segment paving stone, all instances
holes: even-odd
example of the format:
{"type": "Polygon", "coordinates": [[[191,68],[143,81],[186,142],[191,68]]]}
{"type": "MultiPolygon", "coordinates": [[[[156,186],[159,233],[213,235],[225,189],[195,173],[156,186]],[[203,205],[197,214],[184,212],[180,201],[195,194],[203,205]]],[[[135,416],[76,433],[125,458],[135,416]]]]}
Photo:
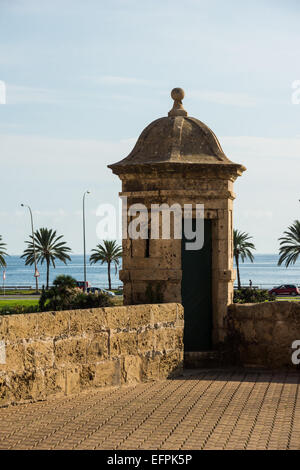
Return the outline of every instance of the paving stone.
{"type": "Polygon", "coordinates": [[[296,372],[278,373],[274,372],[221,370],[200,370],[191,374],[187,373],[179,378],[105,389],[94,389],[68,396],[64,396],[34,403],[27,403],[0,408],[1,429],[0,434],[0,449],[150,449],[154,450],[205,449],[300,449],[300,400],[299,385],[300,375],[296,372]]]}

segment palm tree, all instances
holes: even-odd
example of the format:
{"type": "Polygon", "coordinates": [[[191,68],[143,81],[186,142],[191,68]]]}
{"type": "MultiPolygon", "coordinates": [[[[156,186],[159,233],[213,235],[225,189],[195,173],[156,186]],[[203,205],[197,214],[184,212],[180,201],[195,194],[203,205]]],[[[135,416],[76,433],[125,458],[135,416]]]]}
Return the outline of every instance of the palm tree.
{"type": "MultiPolygon", "coordinates": [[[[46,289],[49,289],[49,277],[50,263],[55,269],[55,260],[58,259],[67,264],[66,261],[71,259],[68,253],[72,250],[66,246],[66,242],[62,241],[63,235],[59,236],[56,236],[56,231],[51,229],[41,228],[35,231],[34,236],[37,264],[39,261],[42,265],[45,260],[47,267],[47,274],[46,289]]],[[[26,258],[25,265],[30,265],[34,264],[34,256],[33,237],[30,236],[31,240],[25,242],[29,245],[20,258],[26,258]]]]}
{"type": "Polygon", "coordinates": [[[8,255],[6,251],[6,244],[2,242],[2,237],[0,234],[0,267],[1,267],[5,268],[7,264],[6,263],[5,256],[9,256],[8,255]]]}
{"type": "Polygon", "coordinates": [[[247,257],[252,263],[254,259],[253,255],[251,251],[256,249],[253,243],[249,241],[252,238],[248,233],[242,232],[234,228],[233,233],[234,255],[237,269],[238,289],[241,289],[240,275],[239,268],[239,256],[243,262],[247,257]]]}
{"type": "Polygon", "coordinates": [[[101,260],[101,264],[107,263],[108,274],[108,278],[109,290],[111,289],[111,278],[110,271],[112,262],[115,266],[116,272],[119,265],[119,259],[122,255],[122,248],[118,245],[116,241],[104,240],[103,244],[98,244],[95,249],[92,250],[93,254],[90,257],[90,263],[93,264],[101,260]]]}
{"type": "Polygon", "coordinates": [[[289,229],[283,232],[286,236],[279,238],[280,242],[280,247],[279,249],[280,257],[278,261],[278,265],[281,265],[284,261],[287,268],[291,264],[295,264],[296,260],[297,260],[300,253],[300,220],[295,220],[292,225],[287,228],[289,229]]]}

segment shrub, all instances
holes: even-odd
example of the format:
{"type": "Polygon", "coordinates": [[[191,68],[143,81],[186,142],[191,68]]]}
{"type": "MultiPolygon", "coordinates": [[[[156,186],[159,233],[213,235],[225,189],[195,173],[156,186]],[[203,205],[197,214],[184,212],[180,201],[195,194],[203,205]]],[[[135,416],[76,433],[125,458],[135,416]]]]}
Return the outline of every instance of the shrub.
{"type": "Polygon", "coordinates": [[[233,302],[236,303],[259,303],[263,302],[272,301],[276,299],[273,295],[269,294],[268,290],[259,289],[243,288],[242,289],[234,291],[234,297],[233,302]]]}
{"type": "Polygon", "coordinates": [[[77,282],[76,279],[69,275],[65,275],[61,274],[63,275],[58,275],[53,282],[53,285],[58,288],[74,288],[77,286],[77,282]]]}
{"type": "Polygon", "coordinates": [[[55,286],[47,291],[43,291],[39,301],[39,306],[41,311],[81,309],[88,308],[106,307],[113,305],[108,295],[102,292],[96,293],[84,293],[81,289],[77,288],[55,287],[55,286]]]}
{"type": "Polygon", "coordinates": [[[113,303],[110,298],[107,294],[102,292],[94,293],[85,293],[81,291],[76,294],[76,295],[73,300],[72,303],[73,308],[84,309],[84,308],[88,308],[107,307],[113,305],[113,303]]]}

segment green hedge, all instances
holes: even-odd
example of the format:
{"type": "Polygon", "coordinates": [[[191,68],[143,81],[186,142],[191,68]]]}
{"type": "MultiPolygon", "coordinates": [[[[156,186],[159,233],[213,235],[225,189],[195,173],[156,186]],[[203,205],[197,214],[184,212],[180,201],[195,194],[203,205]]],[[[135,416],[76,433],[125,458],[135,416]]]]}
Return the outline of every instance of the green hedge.
{"type": "Polygon", "coordinates": [[[236,303],[257,303],[271,301],[275,300],[275,296],[269,294],[268,290],[259,289],[243,288],[242,289],[234,291],[234,297],[233,302],[236,303]]]}
{"type": "Polygon", "coordinates": [[[53,287],[47,291],[43,291],[39,301],[38,305],[28,305],[28,306],[19,304],[3,306],[0,310],[0,315],[19,314],[32,313],[50,311],[97,308],[100,307],[108,307],[114,305],[108,295],[100,292],[97,294],[83,292],[79,289],[70,289],[64,290],[53,287]]]}

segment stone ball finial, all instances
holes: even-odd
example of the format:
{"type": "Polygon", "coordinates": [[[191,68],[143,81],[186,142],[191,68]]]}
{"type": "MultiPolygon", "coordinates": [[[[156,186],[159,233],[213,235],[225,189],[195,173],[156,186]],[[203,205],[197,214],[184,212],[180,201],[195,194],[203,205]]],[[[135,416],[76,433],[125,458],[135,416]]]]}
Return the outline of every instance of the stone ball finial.
{"type": "Polygon", "coordinates": [[[185,95],[184,90],[181,88],[173,88],[171,92],[171,96],[174,101],[173,108],[169,111],[168,116],[186,116],[188,115],[185,109],[183,108],[182,101],[185,95]]]}
{"type": "Polygon", "coordinates": [[[174,88],[171,92],[171,96],[174,101],[182,101],[185,95],[184,90],[181,88],[174,88]]]}

